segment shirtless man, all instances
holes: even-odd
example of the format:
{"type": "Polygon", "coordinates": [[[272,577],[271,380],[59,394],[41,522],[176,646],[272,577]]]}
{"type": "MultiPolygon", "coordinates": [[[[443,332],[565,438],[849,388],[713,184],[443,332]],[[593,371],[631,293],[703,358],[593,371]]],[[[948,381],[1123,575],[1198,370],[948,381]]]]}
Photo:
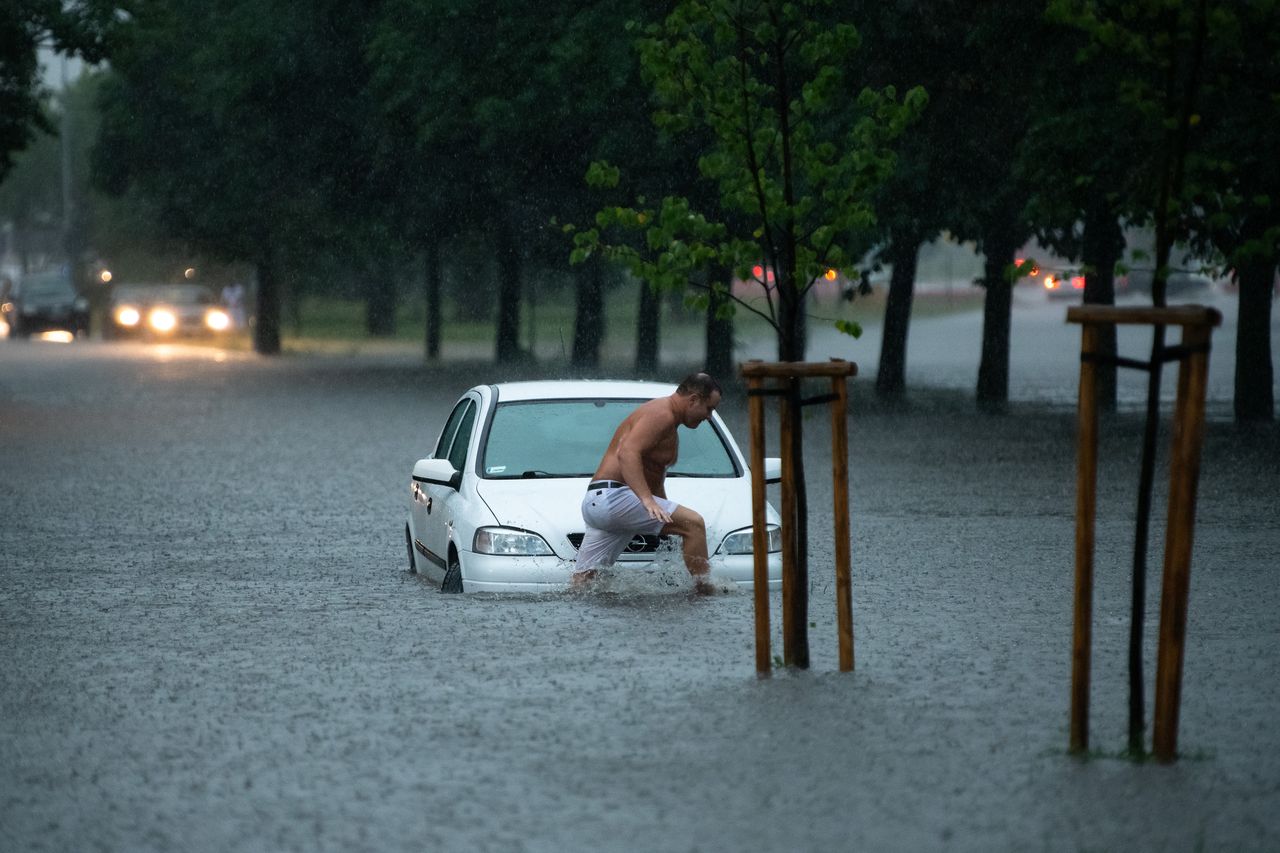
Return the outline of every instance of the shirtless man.
{"type": "Polygon", "coordinates": [[[678,425],[694,428],[709,418],[721,400],[721,390],[713,378],[703,372],[687,376],[672,395],[643,403],[618,426],[581,504],[587,531],[578,553],[573,585],[578,587],[596,576],[596,569],[613,563],[636,534],[674,534],[682,537],[684,561],[700,594],[714,591],[706,579],[710,569],[705,523],[700,514],[665,497],[665,472],[678,459],[678,425]]]}

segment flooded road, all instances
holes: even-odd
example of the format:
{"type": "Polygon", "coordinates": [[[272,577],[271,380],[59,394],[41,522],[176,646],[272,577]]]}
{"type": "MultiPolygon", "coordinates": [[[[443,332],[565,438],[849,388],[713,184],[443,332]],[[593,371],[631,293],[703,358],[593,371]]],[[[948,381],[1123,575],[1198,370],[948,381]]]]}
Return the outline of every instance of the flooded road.
{"type": "MultiPolygon", "coordinates": [[[[1017,405],[1009,417],[982,416],[944,381],[902,410],[880,410],[857,380],[850,431],[856,672],[837,673],[826,414],[809,417],[812,670],[755,679],[749,594],[697,598],[664,582],[624,584],[602,595],[445,596],[407,571],[402,530],[411,464],[428,451],[457,394],[476,381],[501,378],[484,364],[427,369],[406,358],[284,358],[271,360],[201,349],[0,343],[0,846],[7,850],[494,850],[1275,850],[1280,844],[1280,584],[1280,435],[1215,421],[1208,430],[1196,535],[1179,745],[1184,758],[1171,768],[1117,759],[1126,742],[1128,569],[1140,423],[1125,414],[1108,421],[1101,458],[1091,760],[1067,756],[1074,491],[1072,410],[1051,400],[1017,405]]],[[[1153,679],[1164,478],[1158,484],[1148,615],[1148,683],[1153,679]]],[[[745,442],[745,400],[730,392],[720,412],[745,442]]],[[[780,649],[780,597],[773,597],[775,651],[780,649]]]]}

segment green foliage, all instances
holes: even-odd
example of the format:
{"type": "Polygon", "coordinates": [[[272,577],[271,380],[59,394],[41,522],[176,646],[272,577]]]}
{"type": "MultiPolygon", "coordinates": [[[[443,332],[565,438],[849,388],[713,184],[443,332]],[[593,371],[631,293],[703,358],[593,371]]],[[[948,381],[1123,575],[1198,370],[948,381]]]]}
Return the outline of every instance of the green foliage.
{"type": "Polygon", "coordinates": [[[264,7],[249,0],[225,0],[213,5],[193,0],[167,0],[142,7],[119,46],[103,96],[103,129],[94,159],[99,184],[118,195],[134,189],[156,202],[169,232],[217,255],[257,260],[277,246],[329,246],[344,235],[326,215],[349,170],[344,162],[359,142],[350,124],[359,116],[352,81],[359,79],[360,66],[351,59],[349,41],[327,40],[340,4],[289,3],[264,7]],[[195,30],[203,35],[193,43],[189,36],[195,30]]]}
{"type": "Polygon", "coordinates": [[[117,9],[126,4],[99,0],[81,0],[75,3],[64,3],[59,0],[6,0],[0,15],[0,181],[4,180],[13,163],[12,154],[29,146],[38,131],[52,131],[44,114],[42,100],[44,93],[39,83],[38,45],[50,46],[69,55],[82,57],[89,62],[101,61],[107,55],[112,35],[118,23],[117,9]]]}
{"type": "MultiPolygon", "coordinates": [[[[900,99],[893,88],[865,88],[850,102],[845,71],[860,41],[855,27],[837,17],[834,4],[820,0],[804,2],[688,2],[678,3],[664,22],[646,27],[638,44],[644,78],[654,90],[655,124],[670,136],[703,133],[707,141],[697,161],[699,177],[715,189],[714,199],[699,204],[688,192],[602,208],[592,227],[575,231],[572,261],[579,262],[598,251],[658,289],[706,288],[705,270],[725,267],[744,279],[757,264],[774,273],[774,281],[762,280],[765,307],[739,303],[767,318],[778,332],[780,352],[793,354],[802,331],[804,296],[826,269],[855,265],[876,223],[873,195],[894,169],[893,141],[921,114],[927,100],[923,90],[913,89],[900,99]]],[[[617,187],[621,170],[608,163],[594,163],[587,171],[587,184],[602,190],[617,187]]]]}

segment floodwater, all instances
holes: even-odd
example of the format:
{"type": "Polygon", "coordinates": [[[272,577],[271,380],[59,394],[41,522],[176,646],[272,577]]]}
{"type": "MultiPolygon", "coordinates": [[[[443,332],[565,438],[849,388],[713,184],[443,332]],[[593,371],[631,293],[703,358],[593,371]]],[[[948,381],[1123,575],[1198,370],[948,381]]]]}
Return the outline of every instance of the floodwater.
{"type": "MultiPolygon", "coordinates": [[[[1071,385],[992,418],[946,382],[897,409],[878,408],[857,379],[849,424],[856,671],[837,672],[826,412],[808,416],[812,669],[755,678],[750,594],[692,595],[677,565],[649,577],[607,577],[598,591],[534,596],[444,595],[407,569],[402,530],[410,466],[429,448],[457,393],[492,369],[475,363],[428,370],[407,359],[257,358],[181,348],[0,343],[0,849],[29,851],[602,850],[1277,850],[1280,842],[1280,589],[1280,435],[1214,420],[1205,438],[1176,765],[1126,761],[1128,584],[1139,421],[1126,413],[1103,421],[1090,758],[1067,755],[1075,459],[1071,385]]],[[[1165,484],[1158,480],[1145,634],[1150,720],[1165,484]]],[[[745,442],[744,398],[730,392],[720,411],[745,442]]],[[[772,595],[774,653],[781,653],[779,594],[772,595]]],[[[928,323],[915,325],[912,346],[932,347],[928,323]]],[[[1068,351],[1067,383],[1079,369],[1068,351]]]]}

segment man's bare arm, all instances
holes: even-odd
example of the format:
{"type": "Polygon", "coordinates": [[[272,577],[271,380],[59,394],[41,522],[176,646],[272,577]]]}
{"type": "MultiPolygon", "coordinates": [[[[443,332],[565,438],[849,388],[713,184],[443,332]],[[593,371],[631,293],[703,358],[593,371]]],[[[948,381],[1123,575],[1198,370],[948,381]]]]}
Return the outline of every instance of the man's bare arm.
{"type": "Polygon", "coordinates": [[[619,443],[616,455],[624,480],[645,506],[650,516],[666,523],[670,522],[670,516],[653,501],[654,491],[648,479],[645,462],[647,456],[658,446],[672,426],[663,411],[655,408],[638,410],[631,427],[619,443]]]}

